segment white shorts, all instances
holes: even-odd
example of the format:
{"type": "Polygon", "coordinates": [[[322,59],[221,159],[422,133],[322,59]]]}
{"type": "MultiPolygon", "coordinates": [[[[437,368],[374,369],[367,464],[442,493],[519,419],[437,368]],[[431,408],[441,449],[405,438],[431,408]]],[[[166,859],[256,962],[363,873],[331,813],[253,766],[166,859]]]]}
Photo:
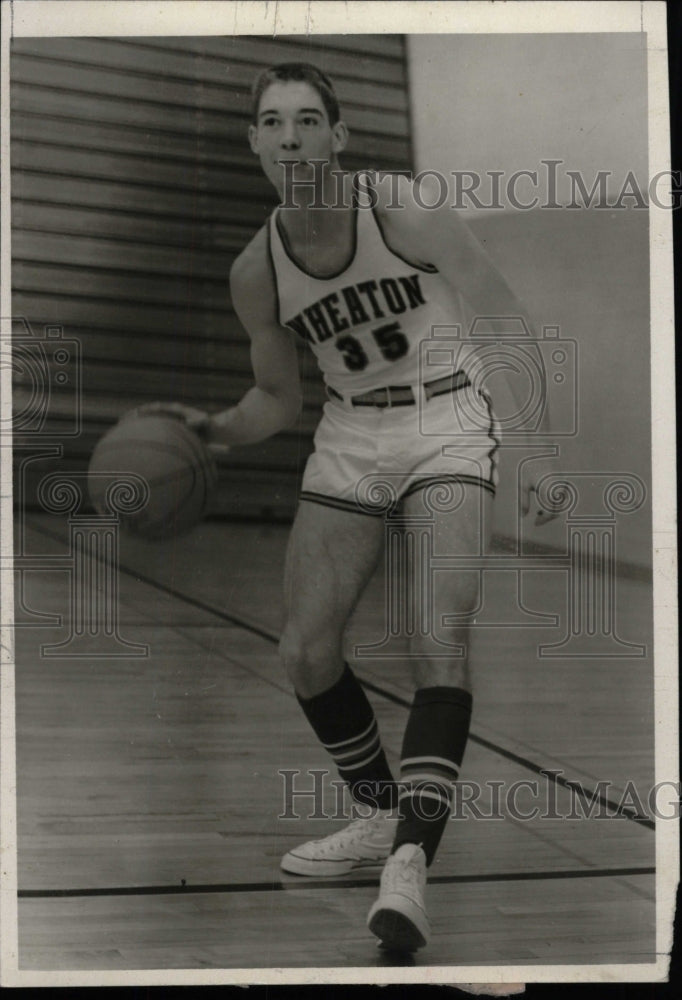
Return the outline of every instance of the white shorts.
{"type": "Polygon", "coordinates": [[[305,468],[300,499],[358,513],[383,515],[395,508],[401,499],[434,483],[456,482],[476,485],[494,494],[497,482],[496,454],[500,441],[500,432],[488,395],[468,387],[425,400],[420,385],[414,389],[417,399],[416,404],[391,407],[357,406],[333,399],[326,403],[314,440],[315,449],[305,468]]]}

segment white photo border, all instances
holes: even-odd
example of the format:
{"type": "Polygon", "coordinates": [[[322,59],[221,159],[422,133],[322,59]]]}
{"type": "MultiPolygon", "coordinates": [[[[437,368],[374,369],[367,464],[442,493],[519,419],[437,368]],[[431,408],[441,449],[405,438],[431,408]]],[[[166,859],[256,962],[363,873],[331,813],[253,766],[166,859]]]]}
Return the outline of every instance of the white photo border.
{"type": "MultiPolygon", "coordinates": [[[[117,36],[249,34],[257,35],[399,33],[487,33],[646,32],[648,36],[649,175],[670,170],[666,6],[664,2],[515,2],[506,4],[478,2],[294,2],[282,3],[178,0],[174,2],[62,2],[55,0],[3,2],[1,66],[2,104],[2,193],[0,298],[3,346],[9,342],[11,331],[10,228],[9,139],[9,48],[11,36],[117,36]]],[[[7,448],[0,450],[2,462],[1,522],[2,588],[1,750],[2,854],[0,983],[5,986],[210,985],[400,983],[432,984],[546,982],[644,982],[665,980],[671,948],[676,887],[679,876],[678,823],[656,824],[657,961],[653,964],[383,968],[221,969],[38,972],[18,969],[13,644],[10,623],[13,619],[11,555],[12,533],[11,459],[7,448]]],[[[650,204],[650,265],[652,352],[653,503],[656,780],[677,781],[678,727],[675,456],[675,385],[671,211],[650,204]]],[[[0,416],[6,421],[11,413],[10,370],[1,369],[0,416]]]]}

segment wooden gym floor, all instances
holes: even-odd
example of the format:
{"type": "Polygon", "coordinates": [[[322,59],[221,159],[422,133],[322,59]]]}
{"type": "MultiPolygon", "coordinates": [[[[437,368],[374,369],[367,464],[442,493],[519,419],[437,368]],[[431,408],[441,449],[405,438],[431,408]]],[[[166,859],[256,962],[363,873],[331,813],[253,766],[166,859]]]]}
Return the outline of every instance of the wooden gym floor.
{"type": "MultiPolygon", "coordinates": [[[[283,820],[283,771],[329,767],[329,762],[309,730],[277,661],[276,643],[281,614],[280,587],[286,529],[271,525],[206,522],[187,538],[163,544],[121,541],[120,635],[150,648],[145,658],[103,658],[97,626],[86,641],[89,655],[62,659],[41,655],[41,645],[63,641],[69,628],[37,627],[31,612],[60,613],[70,620],[68,577],[63,565],[26,571],[16,609],[17,701],[19,964],[23,970],[82,970],[380,966],[400,961],[379,951],[365,927],[365,915],[375,896],[379,872],[366,871],[334,881],[300,879],[280,873],[279,858],[292,844],[334,830],[334,823],[307,818],[283,820]]],[[[475,711],[462,777],[483,787],[479,808],[490,811],[491,783],[538,782],[538,797],[519,792],[517,803],[525,811],[552,798],[559,818],[474,819],[468,810],[450,824],[431,874],[428,902],[434,933],[430,947],[407,961],[430,966],[650,962],[655,960],[654,833],[651,819],[626,817],[627,806],[610,818],[562,818],[572,810],[565,780],[581,782],[588,791],[608,780],[608,802],[618,804],[629,781],[644,799],[653,783],[653,679],[650,659],[537,659],[537,643],[557,640],[557,630],[481,628],[474,635],[475,711]],[[562,772],[556,781],[538,773],[544,768],[562,772]]],[[[411,691],[404,662],[390,657],[354,660],[375,707],[390,762],[396,766],[411,691]]],[[[617,580],[619,635],[650,648],[650,585],[635,576],[617,580]]],[[[46,557],[67,555],[68,526],[57,517],[30,515],[25,527],[25,552],[46,557]]],[[[379,571],[353,620],[348,646],[379,641],[383,634],[383,585],[379,571]]],[[[561,573],[542,572],[529,581],[524,601],[539,612],[563,607],[561,573]]],[[[491,602],[506,600],[492,576],[491,602]]]]}

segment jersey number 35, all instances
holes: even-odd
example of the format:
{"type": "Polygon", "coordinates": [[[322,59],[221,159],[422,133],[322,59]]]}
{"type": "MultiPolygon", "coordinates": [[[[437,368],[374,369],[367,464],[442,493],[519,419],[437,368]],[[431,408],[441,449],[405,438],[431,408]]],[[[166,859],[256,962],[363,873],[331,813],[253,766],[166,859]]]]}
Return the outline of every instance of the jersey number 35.
{"type": "MultiPolygon", "coordinates": [[[[398,322],[393,322],[373,329],[371,333],[382,355],[386,360],[395,361],[407,354],[409,347],[409,343],[398,322]]],[[[367,367],[369,359],[360,342],[354,336],[346,335],[336,340],[336,345],[342,354],[347,368],[351,371],[360,371],[367,367]]]]}

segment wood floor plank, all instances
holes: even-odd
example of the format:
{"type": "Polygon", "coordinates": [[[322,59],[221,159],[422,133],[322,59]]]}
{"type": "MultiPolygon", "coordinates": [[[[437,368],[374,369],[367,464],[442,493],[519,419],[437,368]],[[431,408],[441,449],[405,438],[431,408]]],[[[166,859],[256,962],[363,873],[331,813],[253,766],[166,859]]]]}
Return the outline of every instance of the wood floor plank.
{"type": "MultiPolygon", "coordinates": [[[[311,889],[279,872],[279,857],[290,845],[334,830],[334,822],[307,817],[310,799],[300,799],[301,819],[284,819],[284,770],[301,772],[297,779],[309,791],[314,769],[333,771],[302,716],[271,640],[215,613],[215,608],[276,636],[281,618],[280,579],[285,533],[273,527],[206,524],[197,538],[180,540],[172,547],[127,544],[122,553],[121,618],[126,639],[149,646],[146,658],[103,657],[98,633],[82,639],[82,658],[49,659],[40,648],[64,638],[64,628],[17,628],[17,739],[20,890],[38,891],[186,886],[175,896],[28,897],[20,901],[21,965],[26,968],[218,968],[379,964],[382,960],[364,929],[365,912],[375,895],[378,872],[363,872],[360,885],[311,889]],[[175,597],[134,576],[178,590],[175,597]],[[226,891],[255,883],[269,891],[226,891]],[[207,895],[186,891],[200,885],[214,887],[207,895]]],[[[542,662],[534,655],[540,630],[478,631],[472,652],[477,687],[473,728],[462,775],[475,797],[450,822],[431,872],[430,910],[435,932],[427,964],[652,961],[654,917],[652,876],[626,873],[654,866],[654,831],[629,820],[576,815],[576,800],[523,763],[559,769],[590,787],[608,779],[608,798],[616,799],[629,779],[645,789],[652,776],[651,670],[649,662],[542,662]],[[551,801],[560,818],[518,816],[551,801]],[[612,869],[611,877],[542,878],[543,873],[592,873],[612,869]],[[502,797],[500,819],[492,819],[495,781],[502,797]]],[[[411,687],[405,658],[358,659],[358,673],[402,704],[369,689],[391,766],[397,768],[411,687]]],[[[381,574],[372,583],[352,623],[349,645],[381,639],[384,624],[381,574]]],[[[35,573],[25,591],[31,606],[69,614],[68,600],[54,573],[35,573]]],[[[40,518],[30,539],[36,550],[58,555],[64,543],[43,537],[40,518]]],[[[321,800],[328,814],[335,812],[334,788],[327,782],[321,800]]],[[[643,585],[623,582],[633,607],[643,585]]],[[[630,638],[640,635],[644,612],[632,618],[630,638]]]]}
{"type": "MultiPolygon", "coordinates": [[[[276,821],[285,810],[282,770],[301,771],[296,786],[308,792],[314,787],[310,772],[328,770],[327,811],[332,816],[336,808],[329,760],[309,730],[291,693],[273,686],[256,672],[264,666],[261,656],[221,650],[222,632],[211,636],[213,658],[208,660],[193,628],[187,638],[164,627],[140,626],[153,652],[143,663],[121,662],[110,665],[68,660],[47,671],[39,659],[21,675],[19,706],[32,721],[21,726],[18,743],[22,888],[43,888],[212,881],[241,881],[245,864],[252,872],[246,881],[278,876],[278,858],[291,842],[322,835],[335,827],[315,820],[276,821]],[[188,830],[200,839],[195,851],[185,842],[188,830]],[[254,837],[266,841],[254,851],[254,837]]],[[[492,819],[491,782],[503,782],[505,792],[529,776],[521,767],[473,743],[466,757],[466,779],[481,790],[478,798],[456,811],[436,864],[445,870],[486,872],[524,870],[530,849],[539,868],[610,865],[615,855],[623,865],[653,864],[653,836],[633,823],[584,818],[509,822],[509,802],[500,801],[506,819],[492,819]]],[[[374,699],[390,762],[397,766],[406,711],[374,699]]],[[[536,788],[516,797],[513,803],[523,814],[543,809],[550,787],[539,777],[536,788]]],[[[568,792],[558,788],[550,798],[561,817],[576,813],[568,792]]],[[[311,810],[310,798],[298,798],[294,807],[304,816],[311,810]]]]}
{"type": "MultiPolygon", "coordinates": [[[[289,890],[270,894],[266,901],[240,894],[74,900],[21,901],[22,967],[35,969],[82,968],[95,969],[293,967],[320,966],[365,967],[395,964],[395,957],[382,955],[363,924],[376,891],[371,887],[344,892],[289,890]]],[[[433,886],[429,889],[429,907],[435,931],[428,949],[416,955],[415,964],[435,966],[652,962],[655,944],[651,931],[651,903],[624,898],[622,888],[608,880],[594,878],[560,883],[488,883],[483,885],[433,886]]]]}

